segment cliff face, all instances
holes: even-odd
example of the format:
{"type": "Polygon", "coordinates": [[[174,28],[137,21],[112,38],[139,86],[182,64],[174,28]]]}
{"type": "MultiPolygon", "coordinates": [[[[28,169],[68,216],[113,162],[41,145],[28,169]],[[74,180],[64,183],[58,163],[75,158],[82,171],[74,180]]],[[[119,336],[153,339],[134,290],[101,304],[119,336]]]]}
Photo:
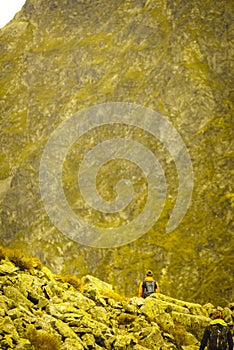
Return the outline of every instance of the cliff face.
{"type": "MultiPolygon", "coordinates": [[[[213,311],[213,307],[210,303],[204,306],[171,298],[163,294],[154,294],[145,299],[134,297],[129,299],[116,293],[111,285],[89,275],[85,276],[80,280],[74,276],[59,276],[54,274],[36,259],[27,258],[15,252],[9,259],[3,256],[0,248],[1,259],[0,270],[0,284],[1,288],[0,305],[0,323],[1,327],[0,344],[1,349],[23,349],[53,350],[116,349],[134,349],[138,350],[151,349],[158,350],[175,349],[197,349],[204,331],[204,327],[210,323],[209,314],[213,311]]],[[[227,307],[223,311],[225,315],[225,319],[232,327],[232,320],[233,310],[227,307]]]]}
{"type": "Polygon", "coordinates": [[[232,297],[233,257],[231,253],[231,224],[233,199],[230,173],[232,132],[231,117],[233,110],[230,93],[232,84],[230,51],[231,15],[231,1],[220,1],[214,4],[208,1],[102,1],[49,1],[28,0],[20,13],[0,32],[1,56],[1,167],[0,171],[1,229],[1,242],[37,256],[55,272],[74,273],[80,276],[91,274],[117,286],[128,295],[134,295],[147,267],[153,269],[164,292],[174,297],[201,302],[211,301],[215,304],[226,304],[232,297]],[[50,221],[41,199],[39,184],[39,168],[45,144],[59,125],[73,116],[76,112],[97,104],[116,101],[136,104],[149,108],[161,114],[180,134],[191,158],[193,169],[193,186],[192,199],[186,214],[174,231],[167,233],[165,229],[179,190],[179,179],[176,166],[170,153],[163,144],[144,131],[124,125],[117,125],[115,129],[106,126],[90,132],[77,142],[66,158],[62,175],[65,195],[71,209],[90,224],[110,228],[124,225],[139,213],[145,204],[146,178],[132,163],[122,160],[111,162],[100,170],[97,184],[105,199],[113,200],[113,187],[122,175],[134,182],[135,202],[128,211],[103,215],[84,204],[77,188],[77,174],[80,163],[85,153],[102,140],[112,139],[113,135],[142,143],[154,153],[164,172],[168,188],[165,205],[159,218],[148,232],[140,238],[121,247],[105,249],[85,246],[63,234],[50,221]]]}

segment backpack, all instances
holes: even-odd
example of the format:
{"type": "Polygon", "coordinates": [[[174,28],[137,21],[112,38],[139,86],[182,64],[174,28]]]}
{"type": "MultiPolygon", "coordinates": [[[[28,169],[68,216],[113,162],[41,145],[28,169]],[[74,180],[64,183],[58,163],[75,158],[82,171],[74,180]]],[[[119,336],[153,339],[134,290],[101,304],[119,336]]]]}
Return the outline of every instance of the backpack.
{"type": "Polygon", "coordinates": [[[154,281],[145,281],[144,279],[142,286],[143,284],[143,298],[145,298],[153,293],[155,293],[156,287],[156,282],[154,281]]]}
{"type": "Polygon", "coordinates": [[[224,326],[216,324],[210,326],[210,330],[209,345],[208,349],[211,350],[225,350],[227,349],[228,341],[228,332],[229,330],[227,326],[224,326]]]}

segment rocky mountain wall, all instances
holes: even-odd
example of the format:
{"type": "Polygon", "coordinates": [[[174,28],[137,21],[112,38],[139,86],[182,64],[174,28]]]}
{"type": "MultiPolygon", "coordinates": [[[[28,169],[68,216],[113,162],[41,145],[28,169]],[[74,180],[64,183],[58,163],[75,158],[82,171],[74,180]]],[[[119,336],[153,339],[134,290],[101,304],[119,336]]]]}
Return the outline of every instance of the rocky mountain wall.
{"type": "Polygon", "coordinates": [[[88,1],[55,0],[48,2],[40,0],[27,0],[21,12],[5,27],[0,31],[1,66],[0,115],[1,164],[0,171],[0,238],[3,245],[21,249],[39,258],[56,273],[75,274],[80,277],[89,274],[115,285],[129,296],[136,295],[139,283],[148,267],[153,270],[163,292],[172,297],[202,303],[209,301],[217,305],[225,305],[233,299],[232,211],[233,199],[231,172],[233,134],[232,116],[233,108],[231,92],[233,83],[231,57],[232,1],[143,0],[123,1],[88,1]],[[193,170],[193,184],[192,199],[185,216],[178,226],[169,234],[165,230],[180,187],[176,164],[166,145],[145,131],[124,125],[106,126],[84,135],[76,142],[68,153],[63,168],[62,179],[65,196],[71,210],[89,224],[104,228],[121,227],[134,219],[146,204],[147,182],[144,174],[131,163],[122,160],[115,163],[111,162],[100,170],[97,185],[104,199],[111,201],[115,195],[113,189],[120,177],[125,177],[133,183],[134,193],[134,202],[125,212],[104,214],[96,211],[84,202],[77,186],[77,173],[85,153],[102,140],[109,140],[113,135],[140,142],[155,155],[164,173],[167,186],[166,200],[161,215],[145,235],[125,245],[106,249],[86,246],[62,233],[52,222],[46,211],[40,194],[39,177],[40,164],[46,143],[56,128],[76,113],[89,107],[109,102],[122,102],[140,105],[160,113],[179,133],[191,158],[193,170]]]}

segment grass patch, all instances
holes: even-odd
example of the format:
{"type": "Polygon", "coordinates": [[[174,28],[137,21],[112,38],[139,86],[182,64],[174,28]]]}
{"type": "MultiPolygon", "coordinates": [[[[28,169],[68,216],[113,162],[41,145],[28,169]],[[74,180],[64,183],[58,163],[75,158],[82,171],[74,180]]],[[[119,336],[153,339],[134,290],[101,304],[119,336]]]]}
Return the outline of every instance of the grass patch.
{"type": "Polygon", "coordinates": [[[128,325],[135,321],[137,318],[137,316],[135,315],[125,313],[121,313],[123,314],[119,315],[117,319],[119,324],[122,325],[128,325]]]}
{"type": "Polygon", "coordinates": [[[28,326],[28,330],[26,335],[31,344],[33,345],[35,350],[52,350],[50,349],[56,350],[60,350],[61,348],[61,343],[58,337],[58,336],[49,333],[42,330],[37,330],[32,326],[28,326]]]}
{"type": "Polygon", "coordinates": [[[100,291],[100,292],[102,296],[102,297],[107,298],[114,299],[114,300],[119,302],[128,301],[128,298],[124,296],[119,294],[116,292],[110,290],[110,291],[105,290],[104,292],[100,291]]]}
{"type": "Polygon", "coordinates": [[[175,340],[177,345],[179,346],[186,345],[190,345],[188,344],[187,343],[187,339],[186,335],[187,333],[186,329],[182,326],[177,324],[174,329],[171,329],[171,333],[173,336],[175,340]]]}
{"type": "Polygon", "coordinates": [[[68,283],[73,286],[76,290],[81,292],[82,291],[82,287],[83,285],[81,281],[78,277],[71,275],[59,275],[59,276],[64,282],[68,283]]]}
{"type": "Polygon", "coordinates": [[[30,257],[25,256],[20,250],[7,248],[0,246],[0,260],[5,260],[7,259],[13,263],[22,271],[29,270],[29,271],[35,268],[39,270],[41,270],[42,266],[42,262],[38,258],[30,257]]]}

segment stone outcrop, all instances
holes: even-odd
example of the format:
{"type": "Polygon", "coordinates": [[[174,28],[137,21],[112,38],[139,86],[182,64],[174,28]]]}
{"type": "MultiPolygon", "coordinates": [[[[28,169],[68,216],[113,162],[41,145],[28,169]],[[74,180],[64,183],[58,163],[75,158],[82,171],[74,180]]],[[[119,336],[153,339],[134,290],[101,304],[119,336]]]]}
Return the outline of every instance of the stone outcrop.
{"type": "MultiPolygon", "coordinates": [[[[163,294],[155,294],[145,299],[135,297],[127,298],[115,292],[113,286],[90,275],[86,275],[80,280],[74,276],[62,276],[54,275],[46,266],[37,266],[29,270],[20,268],[7,258],[0,261],[0,348],[3,350],[7,349],[24,350],[97,350],[105,349],[110,350],[114,349],[119,350],[131,349],[140,350],[197,350],[205,326],[210,322],[209,315],[215,307],[210,304],[203,306],[196,303],[190,303],[169,297],[163,294]]],[[[227,322],[232,325],[233,312],[234,308],[230,305],[223,310],[227,322]]]]}

